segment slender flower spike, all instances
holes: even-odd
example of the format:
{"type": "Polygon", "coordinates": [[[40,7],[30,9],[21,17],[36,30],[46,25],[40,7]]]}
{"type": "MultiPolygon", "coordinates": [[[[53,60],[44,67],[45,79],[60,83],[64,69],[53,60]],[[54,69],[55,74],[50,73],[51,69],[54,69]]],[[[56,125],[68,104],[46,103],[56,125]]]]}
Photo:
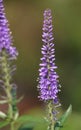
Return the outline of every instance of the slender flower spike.
{"type": "Polygon", "coordinates": [[[57,97],[59,90],[60,92],[58,80],[58,76],[55,70],[58,67],[55,64],[55,49],[53,48],[54,46],[53,40],[54,40],[53,34],[52,30],[53,32],[52,19],[51,11],[52,10],[48,9],[44,11],[44,15],[43,30],[42,28],[43,32],[42,37],[43,45],[41,49],[42,56],[40,65],[39,74],[39,83],[38,88],[40,92],[40,96],[39,97],[42,101],[46,102],[47,106],[48,114],[47,119],[49,123],[48,128],[48,130],[54,130],[54,123],[56,122],[57,118],[57,114],[59,113],[57,109],[57,108],[60,104],[58,100],[58,97],[57,97]]]}
{"type": "Polygon", "coordinates": [[[0,0],[0,52],[2,52],[2,50],[6,50],[6,51],[11,57],[16,58],[18,54],[18,53],[15,47],[13,47],[12,40],[12,38],[10,30],[8,27],[8,25],[9,27],[8,22],[5,15],[4,9],[3,0],[0,0]]]}
{"type": "Polygon", "coordinates": [[[59,93],[58,82],[58,76],[56,72],[55,71],[55,70],[57,67],[54,62],[55,60],[55,49],[52,47],[54,47],[53,38],[54,40],[53,35],[52,29],[53,31],[52,20],[51,11],[52,10],[48,9],[44,11],[44,16],[43,29],[43,33],[42,37],[43,45],[41,49],[41,52],[43,56],[41,59],[41,63],[40,66],[41,68],[39,70],[39,85],[38,87],[40,91],[40,95],[39,98],[44,101],[46,101],[53,100],[55,105],[56,104],[58,103],[57,97],[58,91],[59,93]]]}

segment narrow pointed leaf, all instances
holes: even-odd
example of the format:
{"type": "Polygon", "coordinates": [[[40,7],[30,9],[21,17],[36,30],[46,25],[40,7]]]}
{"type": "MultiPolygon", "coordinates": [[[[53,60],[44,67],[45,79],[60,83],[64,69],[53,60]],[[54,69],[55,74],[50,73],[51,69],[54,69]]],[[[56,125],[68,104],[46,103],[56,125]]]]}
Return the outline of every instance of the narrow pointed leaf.
{"type": "Polygon", "coordinates": [[[65,122],[70,114],[71,114],[72,110],[72,105],[70,105],[66,111],[56,123],[54,129],[54,130],[58,130],[62,127],[63,127],[64,122],[65,122]]]}

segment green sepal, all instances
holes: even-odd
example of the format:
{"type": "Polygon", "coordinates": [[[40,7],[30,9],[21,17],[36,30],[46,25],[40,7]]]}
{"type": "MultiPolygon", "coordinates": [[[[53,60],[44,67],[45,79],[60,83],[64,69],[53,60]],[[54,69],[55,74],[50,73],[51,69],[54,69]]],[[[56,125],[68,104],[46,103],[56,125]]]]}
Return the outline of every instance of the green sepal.
{"type": "Polygon", "coordinates": [[[70,114],[71,114],[72,110],[72,105],[70,105],[66,111],[60,118],[61,119],[57,119],[59,120],[55,123],[54,130],[58,130],[63,127],[64,123],[67,119],[70,114]]]}
{"type": "Polygon", "coordinates": [[[17,98],[17,103],[19,103],[23,100],[24,96],[21,96],[18,100],[17,98]]]}
{"type": "Polygon", "coordinates": [[[8,100],[0,100],[0,104],[2,104],[0,105],[8,103],[8,100]]]}
{"type": "Polygon", "coordinates": [[[0,112],[0,118],[4,119],[8,116],[6,114],[1,111],[0,112]]]}

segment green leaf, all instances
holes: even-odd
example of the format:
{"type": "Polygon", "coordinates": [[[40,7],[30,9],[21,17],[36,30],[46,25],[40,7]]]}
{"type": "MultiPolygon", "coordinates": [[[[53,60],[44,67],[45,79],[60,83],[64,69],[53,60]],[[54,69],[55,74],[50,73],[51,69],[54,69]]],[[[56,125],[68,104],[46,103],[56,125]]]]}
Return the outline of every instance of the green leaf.
{"type": "Polygon", "coordinates": [[[33,125],[34,126],[38,125],[36,124],[41,124],[45,123],[45,119],[41,117],[37,116],[25,115],[23,115],[17,119],[16,122],[16,130],[25,130],[23,129],[27,130],[25,129],[30,130],[34,129],[32,128],[34,127],[27,128],[30,126],[28,126],[31,122],[33,125]],[[25,123],[27,127],[26,129],[21,127],[22,126],[24,125],[25,123]]]}
{"type": "Polygon", "coordinates": [[[9,123],[9,121],[1,121],[0,124],[0,128],[2,128],[8,125],[9,123]]]}
{"type": "Polygon", "coordinates": [[[63,127],[64,122],[65,122],[70,114],[71,114],[72,110],[72,105],[70,105],[68,109],[66,111],[56,123],[55,122],[54,130],[58,130],[63,127]]]}
{"type": "Polygon", "coordinates": [[[70,105],[68,109],[66,111],[62,116],[59,121],[60,121],[61,124],[63,125],[63,124],[71,113],[72,111],[72,105],[70,105]]]}
{"type": "Polygon", "coordinates": [[[17,122],[28,122],[26,121],[34,122],[38,122],[36,123],[40,122],[38,123],[44,122],[46,121],[42,118],[37,116],[23,115],[22,115],[22,116],[18,118],[17,122]]]}

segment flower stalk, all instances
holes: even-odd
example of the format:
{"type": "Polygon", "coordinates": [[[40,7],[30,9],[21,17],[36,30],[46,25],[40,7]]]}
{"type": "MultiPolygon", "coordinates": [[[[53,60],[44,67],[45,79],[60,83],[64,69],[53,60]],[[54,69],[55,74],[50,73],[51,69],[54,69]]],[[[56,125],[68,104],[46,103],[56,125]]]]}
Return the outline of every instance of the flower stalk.
{"type": "Polygon", "coordinates": [[[8,105],[8,110],[7,117],[10,121],[11,119],[11,130],[12,130],[15,128],[12,129],[12,126],[14,125],[12,125],[14,121],[15,117],[15,116],[18,112],[17,106],[17,102],[16,99],[17,101],[16,96],[16,89],[14,85],[13,87],[13,84],[11,82],[12,78],[11,80],[11,71],[10,64],[8,60],[8,56],[5,51],[4,49],[2,52],[1,60],[1,64],[0,62],[1,66],[2,76],[3,74],[2,78],[3,82],[3,87],[6,94],[6,97],[8,105]]]}
{"type": "Polygon", "coordinates": [[[54,130],[54,121],[53,110],[53,106],[52,101],[49,101],[48,106],[48,115],[49,119],[48,117],[49,120],[48,121],[49,123],[48,130],[54,130]]]}
{"type": "Polygon", "coordinates": [[[7,56],[5,52],[6,51],[2,51],[2,61],[1,59],[2,72],[4,75],[2,79],[3,79],[4,83],[4,88],[5,86],[4,90],[6,94],[8,102],[9,109],[8,110],[8,115],[11,120],[13,116],[12,104],[11,106],[12,102],[12,98],[11,91],[12,87],[10,83],[11,82],[11,78],[9,65],[7,60],[7,56]]]}

